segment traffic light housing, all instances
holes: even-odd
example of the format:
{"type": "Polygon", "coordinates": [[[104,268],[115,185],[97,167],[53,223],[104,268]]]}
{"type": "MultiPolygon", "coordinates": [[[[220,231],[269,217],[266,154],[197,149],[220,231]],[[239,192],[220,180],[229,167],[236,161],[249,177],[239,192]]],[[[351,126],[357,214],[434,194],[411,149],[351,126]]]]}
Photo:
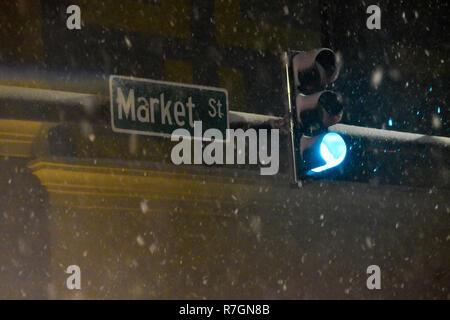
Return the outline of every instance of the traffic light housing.
{"type": "Polygon", "coordinates": [[[290,127],[293,179],[295,183],[335,167],[342,163],[347,153],[347,148],[344,140],[338,133],[328,132],[328,128],[341,120],[343,113],[343,101],[341,95],[325,88],[337,79],[340,69],[340,62],[337,56],[330,48],[320,48],[308,52],[298,51],[287,54],[286,68],[289,103],[290,127]]]}

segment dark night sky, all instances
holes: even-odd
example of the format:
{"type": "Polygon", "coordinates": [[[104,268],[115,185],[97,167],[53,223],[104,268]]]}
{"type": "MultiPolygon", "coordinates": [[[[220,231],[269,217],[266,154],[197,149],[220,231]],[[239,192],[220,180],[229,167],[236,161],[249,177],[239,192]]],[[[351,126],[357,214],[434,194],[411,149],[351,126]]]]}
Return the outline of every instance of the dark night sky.
{"type": "Polygon", "coordinates": [[[449,121],[449,54],[450,46],[448,34],[449,24],[448,3],[441,1],[383,1],[379,3],[382,12],[381,30],[368,30],[365,26],[366,15],[361,14],[370,3],[358,1],[345,1],[345,5],[331,4],[324,3],[323,20],[324,45],[329,45],[342,52],[344,59],[344,67],[336,87],[343,92],[347,103],[344,122],[351,124],[436,135],[450,136],[449,121]],[[374,72],[382,72],[382,80],[377,89],[371,84],[371,78],[374,72]]]}

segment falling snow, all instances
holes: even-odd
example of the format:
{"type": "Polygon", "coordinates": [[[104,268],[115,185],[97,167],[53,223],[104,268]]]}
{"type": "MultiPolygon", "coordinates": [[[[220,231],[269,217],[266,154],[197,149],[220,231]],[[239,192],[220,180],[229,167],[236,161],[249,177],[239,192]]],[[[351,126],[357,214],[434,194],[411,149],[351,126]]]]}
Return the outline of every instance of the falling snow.
{"type": "MultiPolygon", "coordinates": [[[[82,7],[82,30],[71,31],[66,28],[66,2],[44,1],[37,7],[31,1],[1,2],[0,11],[9,13],[0,18],[0,277],[0,299],[374,299],[450,299],[448,246],[450,241],[450,151],[441,142],[450,137],[449,48],[448,6],[444,1],[382,2],[381,30],[368,30],[365,24],[368,2],[266,1],[126,1],[111,9],[106,1],[91,1],[93,10],[82,7]],[[281,54],[290,50],[302,51],[325,46],[334,49],[340,71],[338,79],[318,89],[341,92],[344,106],[341,124],[328,130],[358,127],[365,134],[342,133],[348,146],[344,164],[321,176],[307,177],[295,185],[292,180],[288,128],[280,136],[280,171],[276,176],[262,177],[254,165],[174,165],[169,157],[174,143],[167,137],[113,131],[111,120],[109,76],[116,75],[227,89],[229,110],[281,117],[286,114],[288,97],[281,54]],[[366,288],[367,267],[372,264],[381,266],[383,289],[376,293],[366,288]],[[81,266],[82,290],[67,290],[68,265],[81,266]],[[52,93],[42,100],[45,90],[29,95],[28,89],[48,90],[52,93]],[[384,134],[375,139],[368,128],[378,129],[384,134]],[[419,133],[408,141],[402,133],[419,133]]],[[[141,117],[150,106],[138,100],[136,107],[143,106],[134,116],[141,117]]],[[[197,104],[195,112],[202,113],[208,106],[197,104]]],[[[237,149],[237,155],[248,154],[248,149],[237,149]]]]}

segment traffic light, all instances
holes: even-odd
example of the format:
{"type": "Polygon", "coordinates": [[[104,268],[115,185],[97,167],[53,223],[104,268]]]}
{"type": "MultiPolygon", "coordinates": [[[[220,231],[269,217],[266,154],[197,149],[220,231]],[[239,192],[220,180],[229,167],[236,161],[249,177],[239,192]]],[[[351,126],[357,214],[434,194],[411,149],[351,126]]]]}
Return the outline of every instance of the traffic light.
{"type": "Polygon", "coordinates": [[[340,62],[333,50],[322,48],[306,52],[291,52],[287,57],[286,67],[289,102],[289,112],[291,116],[290,132],[291,138],[291,146],[293,165],[294,182],[317,175],[330,169],[339,166],[343,161],[347,153],[347,148],[344,140],[338,133],[328,132],[328,128],[341,120],[343,113],[343,103],[341,95],[325,88],[326,86],[336,80],[339,74],[340,62]]]}

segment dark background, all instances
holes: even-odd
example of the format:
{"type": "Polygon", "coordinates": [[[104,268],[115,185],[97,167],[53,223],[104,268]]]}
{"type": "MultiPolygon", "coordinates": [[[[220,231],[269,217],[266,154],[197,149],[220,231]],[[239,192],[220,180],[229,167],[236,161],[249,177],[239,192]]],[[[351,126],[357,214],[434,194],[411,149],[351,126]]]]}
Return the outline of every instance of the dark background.
{"type": "Polygon", "coordinates": [[[446,136],[450,135],[448,123],[449,111],[448,103],[449,93],[449,54],[450,46],[448,33],[449,27],[449,4],[444,1],[383,1],[378,3],[381,10],[381,30],[368,30],[365,26],[365,21],[368,16],[363,14],[369,4],[378,4],[351,0],[344,3],[323,1],[323,44],[341,51],[344,58],[345,67],[336,85],[347,98],[346,113],[344,119],[344,123],[404,131],[446,136]],[[373,88],[370,84],[371,75],[379,67],[383,72],[383,79],[378,88],[373,88]],[[388,126],[391,117],[393,126],[388,126]],[[439,120],[433,123],[433,116],[439,120]]]}
{"type": "MultiPolygon", "coordinates": [[[[186,1],[186,23],[189,28],[184,37],[166,36],[136,29],[131,21],[128,28],[105,25],[83,1],[78,1],[82,11],[83,28],[77,31],[68,30],[65,26],[67,15],[65,10],[71,1],[35,0],[2,3],[0,21],[3,44],[0,50],[0,62],[3,68],[33,70],[37,73],[49,72],[68,82],[85,77],[104,81],[109,74],[132,75],[154,79],[188,81],[198,84],[227,87],[230,94],[230,109],[267,114],[282,114],[284,109],[282,84],[284,80],[280,62],[280,53],[285,50],[308,50],[318,46],[330,47],[341,54],[344,63],[342,73],[333,87],[344,94],[346,106],[343,122],[349,124],[437,135],[450,136],[449,125],[448,88],[449,70],[448,3],[444,1],[385,1],[374,3],[359,1],[231,1],[239,13],[225,26],[227,30],[235,28],[242,41],[228,43],[220,40],[217,29],[220,22],[216,10],[223,1],[186,1]],[[381,7],[381,30],[367,30],[366,25],[366,7],[375,3],[381,7]],[[186,62],[191,66],[191,75],[172,77],[165,71],[164,67],[169,59],[186,62]],[[378,89],[371,85],[372,74],[377,70],[383,73],[378,89]],[[221,68],[241,74],[237,78],[221,77],[221,68]],[[286,31],[276,33],[264,30],[266,24],[286,31]],[[41,39],[28,34],[35,28],[41,39]],[[247,35],[245,21],[253,27],[247,35]],[[34,10],[30,20],[27,14],[28,10],[34,10]],[[123,40],[127,36],[131,47],[123,40]]],[[[92,8],[111,5],[117,8],[115,16],[127,15],[138,21],[153,18],[147,15],[142,17],[129,6],[119,7],[119,3],[129,3],[141,6],[162,6],[162,1],[130,1],[90,1],[92,8]]],[[[86,85],[78,91],[92,91],[92,87],[86,85]]],[[[181,9],[175,2],[170,10],[181,9]]]]}

